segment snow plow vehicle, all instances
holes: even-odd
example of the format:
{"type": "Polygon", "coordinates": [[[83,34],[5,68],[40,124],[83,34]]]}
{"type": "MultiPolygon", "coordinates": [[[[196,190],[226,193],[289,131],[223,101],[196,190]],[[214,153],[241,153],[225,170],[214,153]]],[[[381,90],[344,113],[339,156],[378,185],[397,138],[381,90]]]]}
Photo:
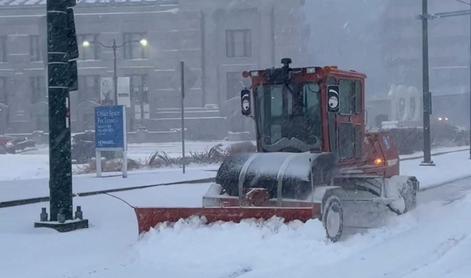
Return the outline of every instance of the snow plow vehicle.
{"type": "Polygon", "coordinates": [[[335,242],[341,238],[346,228],[361,228],[369,226],[369,218],[382,208],[391,210],[400,215],[416,207],[416,195],[420,184],[414,176],[400,176],[398,150],[388,133],[368,133],[365,129],[365,75],[358,72],[341,70],[333,66],[297,68],[290,67],[291,59],[285,57],[280,68],[244,72],[243,76],[251,80],[251,87],[241,91],[241,109],[243,115],[254,119],[256,126],[257,152],[236,155],[226,158],[218,170],[215,182],[204,197],[202,208],[135,208],[141,234],[161,222],[173,222],[193,216],[203,216],[208,223],[218,221],[240,221],[248,218],[267,219],[277,215],[287,221],[297,220],[304,221],[315,218],[322,221],[329,239],[335,242]]]}

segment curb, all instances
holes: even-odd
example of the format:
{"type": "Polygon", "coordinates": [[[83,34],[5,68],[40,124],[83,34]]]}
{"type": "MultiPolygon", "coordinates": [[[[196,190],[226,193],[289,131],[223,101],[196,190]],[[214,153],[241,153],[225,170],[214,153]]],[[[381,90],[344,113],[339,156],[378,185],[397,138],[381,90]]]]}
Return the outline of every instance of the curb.
{"type": "MultiPolygon", "coordinates": [[[[214,182],[216,178],[203,178],[205,179],[189,180],[176,182],[148,185],[139,186],[127,187],[111,189],[95,191],[76,193],[73,194],[73,197],[83,197],[96,195],[110,193],[133,190],[150,188],[154,187],[163,186],[178,185],[180,184],[214,182]]],[[[17,206],[49,201],[49,195],[44,197],[39,197],[24,199],[0,202],[0,208],[3,208],[17,206]]]]}
{"type": "MultiPolygon", "coordinates": [[[[462,149],[450,151],[445,151],[439,152],[432,154],[432,158],[434,156],[438,156],[447,154],[460,152],[467,151],[470,149],[467,147],[462,149]]],[[[404,161],[411,160],[419,159],[423,157],[423,155],[418,155],[416,156],[408,157],[400,159],[400,161],[404,161]]]]}

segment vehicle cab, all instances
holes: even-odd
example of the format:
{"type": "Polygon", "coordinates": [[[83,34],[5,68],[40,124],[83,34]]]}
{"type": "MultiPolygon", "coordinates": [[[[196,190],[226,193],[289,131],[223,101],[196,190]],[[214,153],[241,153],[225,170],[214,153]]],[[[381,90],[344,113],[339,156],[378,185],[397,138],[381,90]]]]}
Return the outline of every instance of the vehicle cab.
{"type": "Polygon", "coordinates": [[[364,115],[364,85],[365,75],[352,71],[342,71],[334,67],[324,67],[290,68],[291,59],[286,58],[282,60],[283,67],[272,69],[244,72],[243,77],[251,78],[252,84],[251,90],[245,89],[241,92],[242,104],[242,114],[253,117],[256,123],[257,145],[259,152],[335,152],[340,160],[348,161],[360,158],[362,154],[361,149],[365,132],[364,115]]]}

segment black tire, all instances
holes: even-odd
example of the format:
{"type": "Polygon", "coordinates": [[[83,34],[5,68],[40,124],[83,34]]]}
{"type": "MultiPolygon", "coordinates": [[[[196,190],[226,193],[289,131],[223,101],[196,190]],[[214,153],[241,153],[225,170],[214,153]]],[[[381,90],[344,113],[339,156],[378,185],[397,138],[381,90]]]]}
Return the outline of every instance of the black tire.
{"type": "Polygon", "coordinates": [[[0,146],[0,154],[6,154],[7,152],[7,150],[5,146],[1,145],[0,146]]]}
{"type": "Polygon", "coordinates": [[[332,192],[327,192],[322,205],[323,210],[322,217],[322,222],[325,229],[327,238],[333,242],[336,242],[341,239],[343,232],[343,218],[344,216],[342,204],[340,198],[336,194],[332,192]]]}

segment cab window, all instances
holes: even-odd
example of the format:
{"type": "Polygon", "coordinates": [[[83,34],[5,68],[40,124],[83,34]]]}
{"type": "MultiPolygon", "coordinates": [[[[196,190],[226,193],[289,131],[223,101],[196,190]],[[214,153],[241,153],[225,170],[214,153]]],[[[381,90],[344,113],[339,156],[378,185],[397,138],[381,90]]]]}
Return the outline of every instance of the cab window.
{"type": "Polygon", "coordinates": [[[361,112],[361,106],[362,102],[361,97],[361,84],[359,80],[340,80],[339,83],[340,104],[340,108],[339,113],[344,115],[348,115],[357,114],[361,112]]]}

